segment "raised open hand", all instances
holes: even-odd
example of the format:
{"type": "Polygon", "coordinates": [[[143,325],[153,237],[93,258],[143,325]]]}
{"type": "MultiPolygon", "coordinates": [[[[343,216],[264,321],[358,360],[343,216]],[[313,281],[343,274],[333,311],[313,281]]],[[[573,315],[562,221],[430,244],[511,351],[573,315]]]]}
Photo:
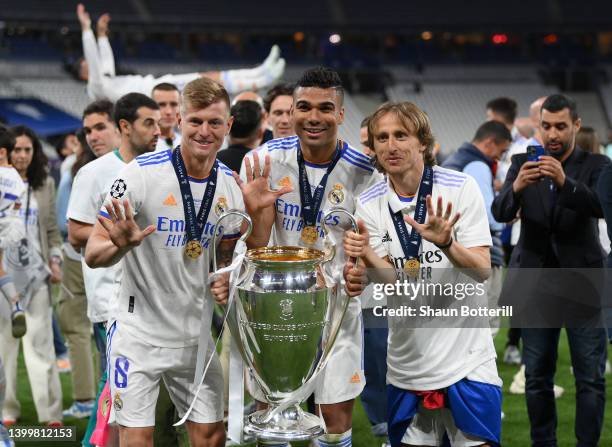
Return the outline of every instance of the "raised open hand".
{"type": "Polygon", "coordinates": [[[437,203],[437,208],[434,212],[433,202],[430,194],[426,197],[427,215],[427,221],[423,224],[419,224],[411,216],[404,216],[404,220],[412,227],[416,229],[421,236],[428,241],[434,244],[443,246],[448,244],[452,236],[452,231],[453,227],[460,218],[460,213],[456,213],[451,220],[452,208],[452,202],[447,202],[446,210],[443,215],[443,199],[439,197],[437,203]]]}
{"type": "Polygon", "coordinates": [[[104,36],[108,36],[108,31],[109,27],[108,27],[111,17],[107,12],[99,17],[96,28],[97,36],[100,37],[104,36]]]}
{"type": "Polygon", "coordinates": [[[267,208],[271,208],[279,197],[294,190],[291,186],[284,186],[277,190],[271,189],[269,180],[271,167],[269,154],[265,156],[263,173],[261,170],[259,156],[255,151],[253,154],[253,167],[249,158],[245,156],[245,164],[247,181],[245,182],[234,172],[234,177],[242,192],[247,212],[252,213],[257,213],[267,208]]]}
{"type": "Polygon", "coordinates": [[[82,32],[91,28],[91,19],[89,14],[82,3],[77,4],[77,11],[76,9],[77,16],[81,26],[82,32]]]}
{"type": "Polygon", "coordinates": [[[133,213],[130,205],[128,199],[123,199],[123,208],[118,200],[113,198],[110,204],[105,205],[109,218],[98,216],[98,220],[103,227],[108,231],[110,238],[114,245],[121,249],[130,248],[140,245],[143,239],[151,234],[155,231],[155,226],[151,225],[141,230],[135,221],[133,213]]]}

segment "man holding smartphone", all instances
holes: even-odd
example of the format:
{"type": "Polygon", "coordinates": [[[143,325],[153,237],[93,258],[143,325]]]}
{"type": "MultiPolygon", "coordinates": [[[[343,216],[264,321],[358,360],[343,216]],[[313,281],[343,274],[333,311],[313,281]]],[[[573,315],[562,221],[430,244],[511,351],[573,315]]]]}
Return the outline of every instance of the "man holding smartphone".
{"type": "Polygon", "coordinates": [[[553,384],[561,326],[566,328],[576,383],[576,417],[575,430],[579,445],[597,445],[602,428],[605,400],[605,367],[607,339],[601,316],[601,298],[597,289],[604,264],[604,254],[598,239],[597,219],[604,215],[595,190],[600,173],[611,162],[606,156],[584,152],[575,145],[575,137],[581,125],[574,100],[557,93],[548,97],[541,107],[540,129],[543,145],[547,153],[534,161],[528,161],[528,154],[518,154],[512,157],[512,164],[500,193],[493,202],[492,213],[498,221],[511,222],[520,208],[522,222],[520,238],[510,264],[519,268],[508,271],[500,304],[512,304],[520,326],[524,345],[523,358],[525,366],[527,407],[530,420],[532,446],[556,445],[556,428],[557,422],[553,384]],[[574,269],[581,269],[578,275],[574,269]]]}

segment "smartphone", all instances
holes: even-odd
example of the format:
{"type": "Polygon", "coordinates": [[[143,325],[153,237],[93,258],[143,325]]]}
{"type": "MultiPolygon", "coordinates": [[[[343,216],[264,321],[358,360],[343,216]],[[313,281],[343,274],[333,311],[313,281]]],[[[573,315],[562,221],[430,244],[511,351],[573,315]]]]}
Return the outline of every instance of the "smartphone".
{"type": "Polygon", "coordinates": [[[527,147],[527,160],[530,161],[539,161],[540,156],[545,155],[546,153],[544,147],[537,145],[531,145],[527,147]]]}

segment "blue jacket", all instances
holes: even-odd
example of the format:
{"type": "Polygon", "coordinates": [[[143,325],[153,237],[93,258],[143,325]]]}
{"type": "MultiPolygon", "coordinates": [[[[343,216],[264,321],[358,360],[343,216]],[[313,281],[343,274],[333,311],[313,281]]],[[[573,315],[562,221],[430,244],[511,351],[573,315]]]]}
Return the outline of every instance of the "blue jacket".
{"type": "MultiPolygon", "coordinates": [[[[491,183],[486,185],[479,184],[481,191],[490,188],[492,197],[494,197],[494,190],[492,168],[494,162],[471,143],[464,143],[456,152],[447,158],[443,164],[443,167],[463,172],[467,165],[476,161],[482,162],[491,169],[491,183]]],[[[502,243],[500,236],[500,231],[494,226],[501,226],[494,219],[490,210],[487,210],[493,244],[490,250],[491,262],[491,266],[501,266],[504,262],[504,255],[502,243]]]]}

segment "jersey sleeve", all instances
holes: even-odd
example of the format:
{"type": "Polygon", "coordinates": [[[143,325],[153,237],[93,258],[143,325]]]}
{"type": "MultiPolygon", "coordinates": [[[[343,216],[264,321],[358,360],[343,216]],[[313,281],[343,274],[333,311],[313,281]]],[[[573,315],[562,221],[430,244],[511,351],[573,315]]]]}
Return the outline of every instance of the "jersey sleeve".
{"type": "Polygon", "coordinates": [[[146,185],[143,168],[139,166],[136,160],[134,160],[123,168],[113,182],[104,200],[104,202],[98,213],[100,215],[106,218],[110,217],[107,212],[106,205],[110,205],[113,199],[117,199],[122,204],[125,199],[128,200],[134,214],[136,216],[144,203],[146,192],[146,185]]]}
{"type": "Polygon", "coordinates": [[[96,176],[92,175],[88,169],[82,168],[77,173],[72,186],[67,213],[67,218],[76,221],[91,225],[95,224],[97,217],[96,218],[100,205],[100,193],[97,189],[95,180],[96,176]]]}
{"type": "Polygon", "coordinates": [[[467,248],[479,246],[491,246],[492,242],[489,227],[488,219],[483,197],[479,188],[475,180],[468,175],[458,196],[457,203],[453,203],[453,213],[460,212],[460,217],[455,227],[455,236],[456,240],[467,248]]]}
{"type": "Polygon", "coordinates": [[[115,77],[115,62],[113,52],[109,40],[107,36],[103,36],[98,38],[98,53],[100,57],[100,65],[101,73],[108,76],[115,77]]]}
{"type": "Polygon", "coordinates": [[[92,30],[90,29],[82,32],[82,42],[84,55],[88,68],[87,94],[91,100],[105,99],[106,97],[103,86],[100,60],[96,40],[92,30]]]}
{"type": "Polygon", "coordinates": [[[375,200],[364,205],[361,199],[357,199],[355,214],[356,220],[363,220],[369,233],[369,241],[370,245],[378,256],[381,258],[388,255],[387,250],[383,242],[383,237],[386,231],[382,225],[378,218],[379,211],[373,207],[379,202],[375,200]]]}
{"type": "MultiPolygon", "coordinates": [[[[222,239],[224,240],[240,238],[241,233],[241,227],[244,220],[238,216],[229,216],[223,224],[224,227],[222,239]]],[[[236,188],[232,187],[232,191],[230,195],[230,203],[228,204],[228,208],[245,212],[245,208],[242,195],[236,184],[236,188]]],[[[235,180],[231,179],[229,180],[233,182],[235,180]]]]}

